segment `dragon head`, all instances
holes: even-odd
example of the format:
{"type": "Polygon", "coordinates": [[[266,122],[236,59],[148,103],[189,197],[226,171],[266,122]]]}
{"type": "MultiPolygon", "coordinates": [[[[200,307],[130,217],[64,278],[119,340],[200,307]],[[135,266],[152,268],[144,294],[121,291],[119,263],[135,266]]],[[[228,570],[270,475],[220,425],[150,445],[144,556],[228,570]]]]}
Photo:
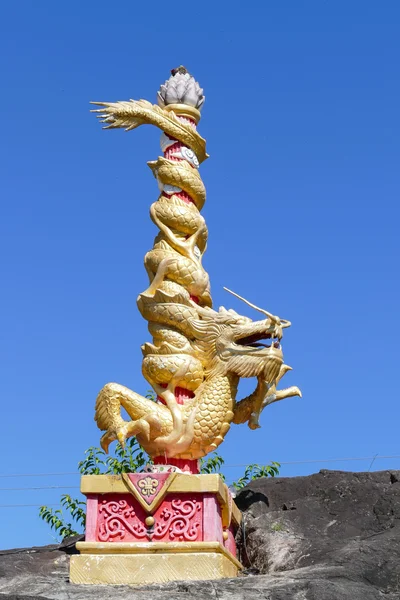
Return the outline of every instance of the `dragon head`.
{"type": "Polygon", "coordinates": [[[227,310],[222,306],[218,312],[208,308],[199,308],[200,319],[193,324],[196,340],[195,344],[198,354],[201,358],[207,375],[233,373],[240,377],[261,377],[267,381],[274,382],[278,377],[283,361],[281,342],[283,328],[290,326],[290,322],[273,315],[238,296],[249,305],[264,314],[267,318],[257,321],[253,321],[249,318],[240,315],[231,309],[227,310]]]}

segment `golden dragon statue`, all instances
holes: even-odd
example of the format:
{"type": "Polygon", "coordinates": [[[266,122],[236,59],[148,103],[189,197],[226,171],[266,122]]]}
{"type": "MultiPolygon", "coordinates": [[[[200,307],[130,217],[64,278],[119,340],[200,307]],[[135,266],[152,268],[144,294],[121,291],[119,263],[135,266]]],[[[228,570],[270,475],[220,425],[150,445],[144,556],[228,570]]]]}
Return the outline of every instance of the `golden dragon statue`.
{"type": "Polygon", "coordinates": [[[162,131],[161,146],[164,156],[148,163],[158,183],[160,194],[150,209],[151,219],[159,230],[152,249],[145,255],[145,267],[149,277],[149,286],[137,299],[138,308],[148,325],[153,341],[143,344],[143,375],[157,394],[157,401],[153,401],[117,383],[109,383],[100,391],[96,403],[95,419],[100,429],[105,431],[100,444],[107,451],[111,441],[117,440],[123,445],[128,437],[134,436],[151,457],[198,459],[220,446],[232,423],[247,423],[252,430],[258,427],[260,414],[267,405],[287,397],[301,395],[297,387],[276,390],[277,383],[291,368],[283,363],[281,344],[282,332],[290,323],[240,298],[263,315],[262,320],[254,321],[222,307],[217,311],[213,309],[208,275],[201,263],[207,242],[207,227],[200,212],[206,200],[206,191],[199,173],[199,165],[207,158],[205,142],[196,129],[204,99],[203,90],[183,66],[173,70],[158,94],[158,106],[147,101],[95,102],[100,108],[94,110],[107,128],[123,128],[128,131],[144,124],[154,125],[162,131]],[[236,402],[239,379],[257,377],[256,389],[247,397],[236,402]],[[131,420],[123,420],[120,409],[124,408],[131,420]]]}

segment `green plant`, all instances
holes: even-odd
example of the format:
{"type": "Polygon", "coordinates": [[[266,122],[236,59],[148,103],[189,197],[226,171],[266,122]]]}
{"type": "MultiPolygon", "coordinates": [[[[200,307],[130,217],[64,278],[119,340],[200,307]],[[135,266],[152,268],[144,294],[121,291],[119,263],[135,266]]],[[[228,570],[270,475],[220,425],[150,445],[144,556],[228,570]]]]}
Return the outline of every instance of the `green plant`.
{"type": "Polygon", "coordinates": [[[86,518],[85,508],[86,504],[85,502],[73,498],[67,494],[61,495],[61,506],[65,508],[74,522],[74,524],[67,522],[65,517],[61,508],[54,511],[50,508],[46,506],[41,506],[39,512],[39,516],[54,529],[59,536],[63,539],[78,534],[76,527],[83,529],[85,528],[86,518]]]}
{"type": "MultiPolygon", "coordinates": [[[[120,474],[126,472],[136,472],[146,464],[151,463],[151,459],[142,449],[135,438],[130,438],[124,449],[118,442],[115,448],[114,455],[109,456],[101,449],[97,447],[91,447],[85,451],[85,458],[78,463],[79,472],[84,475],[111,474],[120,474]]],[[[61,508],[56,510],[44,505],[39,508],[39,515],[56,533],[61,539],[84,532],[86,517],[85,508],[86,502],[64,493],[60,500],[61,508]]]]}
{"type": "Polygon", "coordinates": [[[252,480],[253,480],[265,477],[274,477],[279,474],[280,463],[276,462],[272,462],[268,465],[263,465],[253,464],[246,467],[245,471],[243,476],[236,481],[231,484],[235,490],[239,490],[246,486],[252,480]]]}
{"type": "Polygon", "coordinates": [[[136,472],[146,464],[151,463],[151,459],[140,446],[135,438],[131,437],[126,444],[124,449],[118,442],[116,445],[114,455],[108,455],[101,449],[97,447],[91,447],[85,451],[85,456],[83,460],[78,463],[79,472],[86,475],[97,474],[120,474],[126,472],[136,472]]]}
{"type": "Polygon", "coordinates": [[[225,475],[220,472],[221,468],[224,463],[224,458],[215,452],[205,458],[200,459],[200,472],[204,474],[215,473],[219,473],[222,479],[225,481],[225,475]]]}

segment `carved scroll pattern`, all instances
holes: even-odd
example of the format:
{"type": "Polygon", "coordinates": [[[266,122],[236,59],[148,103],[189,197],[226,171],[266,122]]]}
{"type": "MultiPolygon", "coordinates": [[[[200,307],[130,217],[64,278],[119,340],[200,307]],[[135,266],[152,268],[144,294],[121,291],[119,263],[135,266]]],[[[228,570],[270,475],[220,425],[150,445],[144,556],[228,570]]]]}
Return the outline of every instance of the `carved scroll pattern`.
{"type": "Polygon", "coordinates": [[[135,524],[131,521],[136,515],[134,508],[128,504],[127,500],[111,500],[104,499],[101,503],[99,509],[99,514],[103,517],[99,525],[97,536],[100,542],[113,541],[118,537],[118,541],[123,540],[128,532],[135,538],[145,538],[147,532],[146,527],[138,520],[135,524]]]}
{"type": "Polygon", "coordinates": [[[195,500],[187,500],[173,499],[169,507],[163,508],[156,522],[152,535],[153,540],[163,538],[167,536],[171,541],[195,541],[198,537],[202,520],[196,518],[196,513],[201,512],[201,503],[195,500]]]}

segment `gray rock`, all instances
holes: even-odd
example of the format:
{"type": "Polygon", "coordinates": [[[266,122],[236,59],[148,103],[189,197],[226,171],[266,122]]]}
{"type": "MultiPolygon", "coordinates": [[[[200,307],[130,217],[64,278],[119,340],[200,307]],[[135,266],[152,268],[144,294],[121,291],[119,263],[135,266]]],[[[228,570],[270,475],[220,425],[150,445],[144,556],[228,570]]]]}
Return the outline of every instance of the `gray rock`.
{"type": "Polygon", "coordinates": [[[323,471],[308,477],[266,479],[254,481],[237,496],[236,501],[244,514],[244,534],[242,538],[242,562],[258,573],[281,573],[296,577],[308,572],[309,584],[306,599],[316,597],[322,600],[333,598],[361,598],[361,593],[354,595],[357,589],[363,590],[363,597],[380,598],[382,594],[394,594],[393,598],[400,599],[400,472],[353,473],[334,471],[323,471]],[[318,590],[320,573],[324,571],[325,589],[318,590]],[[337,591],[329,592],[331,585],[343,587],[340,596],[337,591]]]}
{"type": "Polygon", "coordinates": [[[237,496],[236,501],[244,513],[244,531],[239,534],[242,559],[246,567],[244,574],[237,579],[208,582],[177,582],[166,585],[156,585],[139,588],[124,586],[115,587],[70,585],[68,581],[69,553],[73,552],[73,540],[58,546],[0,551],[0,600],[194,600],[295,600],[400,600],[400,472],[350,473],[334,471],[322,471],[318,474],[306,477],[266,479],[254,481],[237,496]]]}

